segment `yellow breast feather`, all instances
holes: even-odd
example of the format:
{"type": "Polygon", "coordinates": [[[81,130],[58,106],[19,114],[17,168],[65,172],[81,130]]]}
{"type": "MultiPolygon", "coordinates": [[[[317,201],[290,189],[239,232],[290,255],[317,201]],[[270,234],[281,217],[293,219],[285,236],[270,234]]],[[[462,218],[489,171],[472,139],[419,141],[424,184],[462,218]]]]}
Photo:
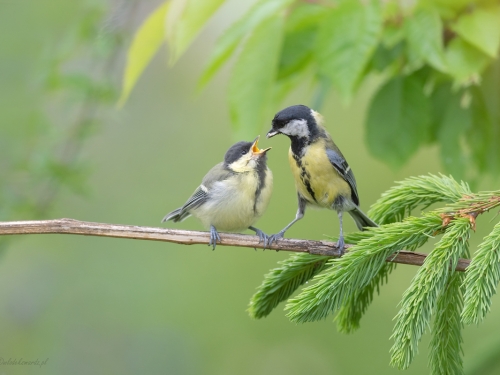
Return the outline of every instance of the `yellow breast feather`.
{"type": "Polygon", "coordinates": [[[332,165],[326,153],[324,140],[321,139],[316,142],[306,147],[302,157],[293,154],[290,148],[289,153],[289,161],[295,181],[297,190],[309,203],[330,209],[336,198],[340,195],[350,199],[351,191],[347,182],[340,176],[332,165]]]}

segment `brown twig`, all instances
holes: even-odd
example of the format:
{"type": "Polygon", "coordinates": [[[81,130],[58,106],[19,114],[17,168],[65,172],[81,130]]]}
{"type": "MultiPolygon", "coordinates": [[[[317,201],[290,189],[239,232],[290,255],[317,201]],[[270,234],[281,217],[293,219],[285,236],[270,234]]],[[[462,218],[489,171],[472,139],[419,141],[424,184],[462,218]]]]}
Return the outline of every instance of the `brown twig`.
{"type": "MultiPolygon", "coordinates": [[[[200,244],[208,244],[209,238],[209,232],[178,230],[161,228],[89,222],[67,219],[54,219],[56,220],[0,222],[0,235],[43,234],[69,234],[123,238],[162,241],[187,245],[200,244]]],[[[269,247],[270,250],[299,252],[336,257],[340,255],[335,242],[292,239],[283,239],[269,247]]],[[[240,234],[220,233],[222,242],[218,245],[253,248],[264,248],[257,236],[240,234]]],[[[400,251],[386,260],[396,263],[420,266],[424,263],[427,254],[405,251],[400,251]]],[[[457,271],[465,271],[471,260],[460,259],[456,268],[457,271]]],[[[353,245],[345,245],[345,251],[349,249],[353,245]]]]}

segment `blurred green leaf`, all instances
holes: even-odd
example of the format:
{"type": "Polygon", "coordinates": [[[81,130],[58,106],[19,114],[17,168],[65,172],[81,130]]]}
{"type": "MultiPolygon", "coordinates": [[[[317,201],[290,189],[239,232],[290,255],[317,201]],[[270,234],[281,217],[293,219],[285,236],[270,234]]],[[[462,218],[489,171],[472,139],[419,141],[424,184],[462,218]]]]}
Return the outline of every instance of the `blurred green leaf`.
{"type": "Polygon", "coordinates": [[[261,0],[256,4],[239,20],[223,33],[216,43],[208,62],[200,78],[199,84],[199,88],[203,88],[231,56],[248,32],[255,28],[261,21],[283,9],[293,1],[291,0],[261,0]]]}
{"type": "Polygon", "coordinates": [[[182,55],[207,21],[222,4],[225,0],[171,0],[170,5],[170,10],[167,15],[167,39],[171,53],[170,59],[173,64],[182,55]]]}
{"type": "Polygon", "coordinates": [[[373,55],[369,65],[369,69],[382,73],[389,68],[394,67],[400,66],[401,62],[400,61],[404,51],[403,43],[399,43],[391,47],[387,47],[381,44],[377,48],[373,55]]]}
{"type": "Polygon", "coordinates": [[[500,138],[500,62],[496,61],[484,72],[484,83],[479,87],[475,87],[471,90],[472,94],[472,101],[471,105],[473,116],[473,123],[468,135],[467,140],[471,148],[473,156],[478,166],[480,171],[488,171],[495,175],[500,168],[500,146],[499,148],[500,138]]]}
{"type": "Polygon", "coordinates": [[[492,147],[498,147],[491,143],[495,141],[492,138],[492,127],[485,102],[483,96],[479,90],[475,87],[471,89],[472,97],[471,105],[472,121],[472,125],[468,130],[466,140],[471,150],[471,155],[479,172],[484,172],[488,170],[490,162],[494,162],[494,160],[489,160],[488,156],[492,147]]]}
{"type": "Polygon", "coordinates": [[[405,31],[403,27],[399,24],[387,23],[384,28],[382,35],[382,43],[385,47],[389,49],[395,46],[403,40],[405,35],[405,31]]]}
{"type": "Polygon", "coordinates": [[[293,32],[287,33],[285,37],[280,58],[278,74],[278,79],[282,79],[300,70],[304,69],[313,56],[313,46],[316,35],[316,27],[309,27],[293,32]]]}
{"type": "Polygon", "coordinates": [[[290,14],[286,18],[286,24],[285,28],[286,32],[294,31],[299,30],[313,26],[318,26],[318,24],[328,13],[329,9],[326,7],[312,3],[301,3],[294,7],[290,14]]]}
{"type": "Polygon", "coordinates": [[[321,24],[316,45],[316,52],[320,73],[330,79],[333,85],[344,99],[349,100],[353,94],[356,86],[377,45],[382,29],[382,15],[380,6],[377,2],[371,1],[367,3],[362,3],[358,1],[346,1],[330,11],[321,24]]]}
{"type": "Polygon", "coordinates": [[[486,55],[461,38],[457,37],[450,42],[445,53],[449,74],[459,83],[477,82],[480,74],[490,60],[486,55]]]}
{"type": "Polygon", "coordinates": [[[471,4],[471,0],[419,0],[418,2],[419,6],[433,8],[437,10],[440,16],[444,20],[454,20],[459,14],[463,12],[463,9],[471,4]]]}
{"type": "Polygon", "coordinates": [[[483,75],[484,77],[481,83],[480,89],[483,94],[487,107],[489,113],[492,120],[497,124],[496,127],[500,126],[500,59],[496,59],[485,71],[483,75]]]}
{"type": "Polygon", "coordinates": [[[443,115],[439,128],[437,138],[439,142],[442,162],[446,172],[452,174],[455,178],[459,180],[465,177],[464,173],[467,160],[465,152],[462,148],[461,141],[466,130],[470,128],[472,120],[469,108],[463,108],[460,103],[462,97],[457,93],[453,94],[449,91],[447,104],[441,108],[443,115]]]}
{"type": "Polygon", "coordinates": [[[492,58],[496,57],[499,49],[500,41],[500,5],[488,8],[475,8],[473,12],[465,14],[459,17],[457,21],[453,26],[452,29],[465,40],[492,58]]]}
{"type": "Polygon", "coordinates": [[[259,130],[272,94],[273,84],[277,71],[278,63],[284,28],[284,22],[283,17],[272,16],[265,20],[255,28],[244,45],[242,50],[234,66],[229,85],[228,93],[231,118],[238,137],[246,139],[255,137],[259,130]]]}
{"type": "Polygon", "coordinates": [[[422,82],[414,76],[395,77],[380,88],[376,93],[369,107],[367,121],[367,136],[368,146],[374,156],[393,166],[398,167],[404,164],[428,137],[430,122],[430,109],[429,102],[424,94],[422,82]]]}
{"type": "Polygon", "coordinates": [[[415,56],[427,62],[436,69],[442,71],[446,71],[446,66],[444,57],[442,40],[443,26],[438,13],[434,8],[420,8],[413,15],[406,18],[405,23],[405,32],[409,47],[415,56]]]}
{"type": "Polygon", "coordinates": [[[452,91],[452,85],[448,83],[437,85],[432,92],[429,100],[431,107],[431,123],[428,141],[429,143],[433,143],[438,141],[438,135],[441,124],[442,124],[445,113],[445,108],[447,107],[452,91]]]}
{"type": "Polygon", "coordinates": [[[165,28],[165,21],[170,3],[165,2],[156,9],[144,22],[136,33],[132,43],[128,51],[125,72],[123,78],[122,90],[118,105],[123,106],[141,74],[159,49],[165,38],[164,32],[165,28]]]}
{"type": "Polygon", "coordinates": [[[293,9],[292,13],[286,18],[285,32],[285,36],[279,63],[278,80],[281,80],[297,72],[304,71],[313,56],[318,24],[327,13],[327,8],[313,4],[302,4],[293,9]]]}

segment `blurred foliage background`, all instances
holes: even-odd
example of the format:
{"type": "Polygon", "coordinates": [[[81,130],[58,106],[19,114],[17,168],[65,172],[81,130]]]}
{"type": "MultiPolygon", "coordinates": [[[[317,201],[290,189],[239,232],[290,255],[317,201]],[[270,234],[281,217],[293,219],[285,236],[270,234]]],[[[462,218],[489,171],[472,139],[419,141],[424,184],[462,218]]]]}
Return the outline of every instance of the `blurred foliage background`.
{"type": "MultiPolygon", "coordinates": [[[[356,174],[364,211],[395,181],[411,175],[446,172],[475,183],[475,189],[498,189],[494,179],[499,164],[498,68],[497,57],[500,34],[496,1],[381,2],[382,7],[349,1],[320,4],[275,1],[251,3],[210,1],[204,17],[194,18],[200,27],[174,26],[188,11],[177,1],[166,7],[162,1],[82,1],[40,0],[36,2],[0,2],[0,172],[0,220],[67,217],[92,221],[157,226],[165,213],[183,203],[207,170],[218,161],[235,138],[252,138],[268,130],[272,114],[286,105],[301,103],[320,107],[328,127],[356,174]],[[163,46],[163,35],[151,34],[134,69],[134,34],[158,9],[175,10],[166,20],[169,50],[163,46]],[[372,37],[363,50],[354,51],[361,64],[354,64],[349,49],[360,35],[358,20],[372,37]],[[321,42],[332,29],[343,25],[338,40],[321,42]],[[352,23],[333,22],[339,10],[351,16],[352,23]],[[120,83],[124,71],[126,79],[119,110],[120,83]],[[222,67],[221,63],[240,49],[242,53],[222,67]],[[236,21],[250,18],[243,27],[230,26],[236,21]],[[200,76],[205,89],[198,92],[200,76]]],[[[353,335],[340,335],[331,322],[293,325],[278,311],[262,321],[249,320],[245,307],[264,274],[288,254],[219,247],[215,253],[202,246],[188,247],[170,244],[57,235],[2,239],[0,246],[7,247],[0,260],[0,357],[49,360],[44,367],[0,365],[0,373],[85,374],[89,373],[212,374],[326,374],[397,373],[388,366],[391,333],[398,302],[416,271],[413,267],[398,267],[362,321],[362,328],[353,335]]],[[[296,212],[295,192],[287,161],[288,139],[273,139],[269,162],[275,176],[275,194],[259,226],[269,233],[277,232],[296,212]]],[[[465,363],[468,374],[495,374],[500,370],[498,329],[500,313],[496,302],[482,326],[465,328],[465,363]]],[[[339,231],[332,212],[310,210],[304,219],[290,230],[289,237],[320,239],[339,231]]],[[[472,251],[489,230],[487,217],[481,217],[470,244],[472,251]]],[[[426,373],[426,341],[408,373],[426,373]]],[[[189,219],[175,228],[202,230],[197,220],[189,219]]],[[[354,223],[348,222],[345,230],[355,230],[354,223]]]]}

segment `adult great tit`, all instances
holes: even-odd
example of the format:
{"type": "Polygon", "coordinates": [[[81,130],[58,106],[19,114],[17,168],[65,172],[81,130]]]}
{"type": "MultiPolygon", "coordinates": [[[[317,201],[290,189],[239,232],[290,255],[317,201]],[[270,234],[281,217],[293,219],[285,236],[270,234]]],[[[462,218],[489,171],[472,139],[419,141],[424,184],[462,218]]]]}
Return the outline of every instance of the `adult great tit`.
{"type": "Polygon", "coordinates": [[[340,233],[338,243],[338,247],[342,253],[345,244],[343,234],[343,212],[347,211],[353,218],[358,228],[362,230],[366,227],[377,227],[376,223],[366,216],[359,208],[359,198],[354,174],[340,151],[323,125],[322,115],[303,105],[294,105],[277,113],[272,121],[272,128],[267,134],[268,138],[281,134],[288,136],[292,142],[289,151],[289,161],[295,181],[298,198],[298,209],[295,219],[279,232],[269,237],[269,244],[282,238],[284,234],[293,224],[304,216],[306,205],[312,205],[335,210],[337,211],[340,224],[340,233]]]}
{"type": "Polygon", "coordinates": [[[272,173],[266,163],[267,158],[266,154],[270,147],[262,150],[258,148],[259,136],[252,142],[239,142],[230,147],[224,157],[224,161],[214,166],[204,177],[201,184],[183,206],[169,213],[163,218],[162,222],[168,221],[179,222],[192,215],[199,219],[205,227],[210,229],[210,239],[209,243],[215,251],[216,242],[221,240],[217,230],[234,232],[241,231],[248,228],[256,232],[262,242],[267,246],[268,236],[263,232],[251,225],[263,214],[267,207],[272,193],[273,179],[272,173]]]}

